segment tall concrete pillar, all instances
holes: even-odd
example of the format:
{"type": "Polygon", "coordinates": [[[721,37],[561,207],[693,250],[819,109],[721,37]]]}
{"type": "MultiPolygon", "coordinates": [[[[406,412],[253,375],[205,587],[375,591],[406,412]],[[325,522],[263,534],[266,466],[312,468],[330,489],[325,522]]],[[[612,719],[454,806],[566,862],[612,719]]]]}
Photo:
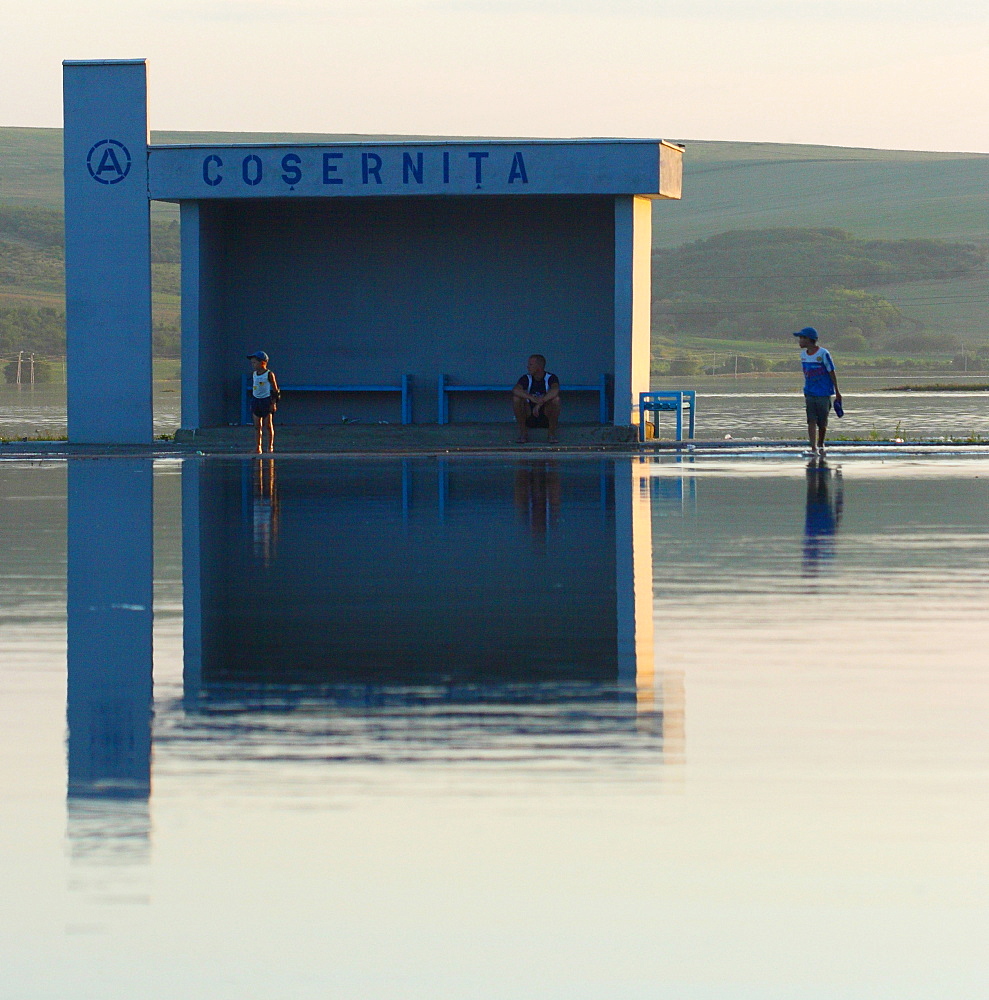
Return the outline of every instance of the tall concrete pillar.
{"type": "Polygon", "coordinates": [[[63,64],[65,229],[66,239],[67,391],[69,441],[83,443],[146,443],[152,441],[152,341],[149,197],[148,199],[146,69],[144,60],[67,61],[63,64]]]}
{"type": "Polygon", "coordinates": [[[650,364],[651,284],[651,244],[652,202],[648,198],[636,196],[620,196],[615,199],[615,312],[614,425],[638,424],[638,398],[640,392],[649,390],[650,364]]]}

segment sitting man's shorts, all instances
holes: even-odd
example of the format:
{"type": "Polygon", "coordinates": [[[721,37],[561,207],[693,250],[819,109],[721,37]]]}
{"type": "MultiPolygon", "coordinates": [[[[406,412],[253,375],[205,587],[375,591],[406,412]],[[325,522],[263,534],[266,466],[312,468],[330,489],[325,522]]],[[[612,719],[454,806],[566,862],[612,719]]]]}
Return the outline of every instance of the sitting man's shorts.
{"type": "Polygon", "coordinates": [[[815,423],[819,425],[827,423],[828,418],[832,405],[831,396],[823,396],[805,395],[805,404],[808,423],[815,423]]]}
{"type": "Polygon", "coordinates": [[[529,401],[529,415],[526,419],[526,428],[549,428],[548,418],[541,408],[539,415],[533,415],[534,404],[529,401]]]}
{"type": "Polygon", "coordinates": [[[251,396],[251,412],[253,416],[264,417],[270,415],[273,411],[274,398],[272,396],[264,397],[257,397],[251,396]]]}

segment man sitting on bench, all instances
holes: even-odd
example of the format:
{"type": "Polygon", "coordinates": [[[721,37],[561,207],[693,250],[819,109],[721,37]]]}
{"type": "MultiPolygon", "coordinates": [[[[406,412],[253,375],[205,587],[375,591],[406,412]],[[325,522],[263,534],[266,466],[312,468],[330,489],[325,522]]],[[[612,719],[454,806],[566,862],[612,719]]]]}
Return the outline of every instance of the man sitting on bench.
{"type": "Polygon", "coordinates": [[[557,443],[557,428],[561,407],[559,378],[554,374],[548,373],[545,368],[546,360],[542,354],[535,354],[528,357],[527,374],[520,377],[512,392],[513,409],[518,426],[517,444],[528,443],[528,428],[539,427],[548,427],[548,443],[557,443]]]}

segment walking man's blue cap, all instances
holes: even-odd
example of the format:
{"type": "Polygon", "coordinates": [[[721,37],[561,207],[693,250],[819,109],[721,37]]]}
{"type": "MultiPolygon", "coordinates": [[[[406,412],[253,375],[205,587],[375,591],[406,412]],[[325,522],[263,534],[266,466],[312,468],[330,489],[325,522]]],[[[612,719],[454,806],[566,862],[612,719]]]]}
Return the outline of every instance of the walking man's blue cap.
{"type": "Polygon", "coordinates": [[[247,355],[248,359],[258,359],[256,360],[267,362],[269,359],[268,355],[262,351],[258,351],[253,354],[247,355]]]}
{"type": "Polygon", "coordinates": [[[793,336],[798,337],[804,337],[816,341],[819,336],[815,328],[811,327],[806,327],[798,331],[793,333],[793,336]]]}

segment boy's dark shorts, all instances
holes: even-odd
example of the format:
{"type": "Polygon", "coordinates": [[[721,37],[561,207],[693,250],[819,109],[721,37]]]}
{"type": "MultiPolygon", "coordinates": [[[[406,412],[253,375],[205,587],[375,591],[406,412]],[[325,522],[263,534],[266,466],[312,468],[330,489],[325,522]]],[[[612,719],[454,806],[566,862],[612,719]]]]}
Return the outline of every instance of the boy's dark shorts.
{"type": "Polygon", "coordinates": [[[264,418],[273,412],[272,405],[274,401],[272,396],[260,398],[251,396],[250,402],[252,415],[264,418]]]}
{"type": "Polygon", "coordinates": [[[823,396],[805,395],[805,404],[808,423],[814,423],[821,425],[827,423],[828,417],[833,404],[830,396],[823,396]]]}

